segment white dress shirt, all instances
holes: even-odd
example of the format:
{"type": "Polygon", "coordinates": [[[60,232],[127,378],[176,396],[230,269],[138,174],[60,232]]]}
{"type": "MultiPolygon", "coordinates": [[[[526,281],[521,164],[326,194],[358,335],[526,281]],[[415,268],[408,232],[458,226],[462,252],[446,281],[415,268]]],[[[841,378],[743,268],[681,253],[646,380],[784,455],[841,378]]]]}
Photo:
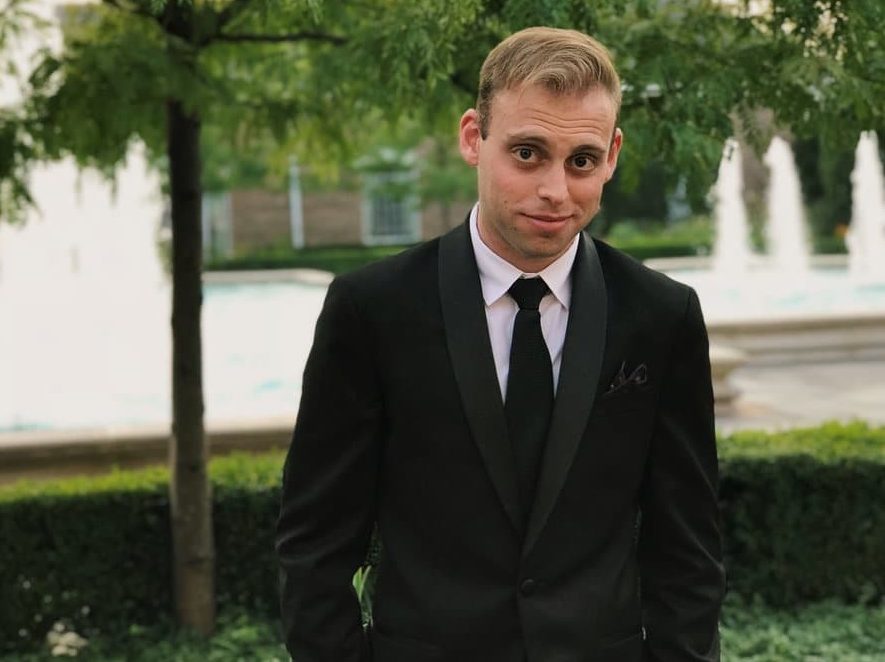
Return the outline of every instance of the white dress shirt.
{"type": "Polygon", "coordinates": [[[509,369],[509,358],[515,317],[519,309],[517,304],[508,294],[509,287],[519,278],[540,276],[550,290],[539,304],[542,331],[551,359],[555,392],[557,388],[571,296],[571,271],[577,253],[578,241],[577,235],[566,252],[539,273],[525,273],[492,251],[481,239],[478,228],[478,204],[472,208],[469,221],[472,243],[479,272],[489,334],[502,400],[506,399],[506,387],[509,369]]]}

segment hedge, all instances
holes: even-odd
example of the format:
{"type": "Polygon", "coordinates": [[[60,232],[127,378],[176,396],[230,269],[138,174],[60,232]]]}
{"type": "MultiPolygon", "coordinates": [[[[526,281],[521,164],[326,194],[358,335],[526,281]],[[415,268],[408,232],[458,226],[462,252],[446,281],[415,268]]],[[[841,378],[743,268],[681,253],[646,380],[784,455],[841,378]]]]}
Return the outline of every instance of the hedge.
{"type": "Polygon", "coordinates": [[[397,245],[383,246],[334,246],[297,249],[287,246],[279,246],[261,249],[227,258],[216,258],[207,262],[205,270],[212,271],[220,270],[227,271],[281,269],[303,268],[316,269],[338,274],[346,272],[388,256],[397,254],[409,246],[397,245]]]}
{"type": "MultiPolygon", "coordinates": [[[[779,607],[830,598],[859,603],[883,601],[885,587],[885,430],[857,423],[769,434],[741,433],[720,441],[722,511],[729,585],[732,591],[779,607]]],[[[165,469],[119,472],[106,476],[0,488],[0,652],[15,650],[41,641],[54,622],[61,619],[87,637],[98,629],[123,632],[133,624],[151,624],[170,617],[172,609],[167,479],[165,469]]],[[[214,487],[218,609],[241,608],[271,614],[276,610],[276,567],[273,550],[273,529],[277,511],[282,453],[237,455],[213,461],[210,470],[214,487]]]]}
{"type": "MultiPolygon", "coordinates": [[[[133,624],[152,624],[172,615],[169,506],[166,469],[119,472],[99,478],[80,478],[40,484],[24,484],[0,490],[0,638],[0,652],[14,650],[27,642],[40,642],[55,621],[62,620],[87,637],[97,629],[123,632],[133,624]]],[[[277,572],[273,549],[273,529],[278,507],[282,453],[258,455],[234,455],[213,461],[210,468],[214,488],[218,607],[222,610],[234,605],[268,613],[275,613],[277,572]]]]}
{"type": "MultiPolygon", "coordinates": [[[[385,257],[396,254],[409,247],[404,245],[389,246],[337,246],[296,249],[285,247],[267,248],[244,254],[225,258],[216,258],[207,262],[206,271],[231,271],[305,268],[322,270],[337,274],[343,273],[385,257]]],[[[644,238],[640,236],[612,243],[638,260],[653,258],[690,256],[709,253],[709,246],[692,242],[682,238],[652,237],[644,238]]]]}
{"type": "Polygon", "coordinates": [[[720,499],[723,516],[725,549],[730,589],[746,596],[756,595],[775,607],[828,598],[865,603],[883,600],[885,592],[885,428],[871,428],[862,422],[846,425],[830,423],[817,428],[771,433],[743,432],[720,441],[720,499]]]}

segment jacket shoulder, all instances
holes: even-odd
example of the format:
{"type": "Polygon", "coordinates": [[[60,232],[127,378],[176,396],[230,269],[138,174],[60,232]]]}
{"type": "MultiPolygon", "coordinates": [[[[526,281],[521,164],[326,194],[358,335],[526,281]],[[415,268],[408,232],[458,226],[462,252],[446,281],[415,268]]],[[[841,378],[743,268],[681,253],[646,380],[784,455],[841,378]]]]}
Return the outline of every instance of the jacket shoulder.
{"type": "Polygon", "coordinates": [[[358,298],[370,302],[378,297],[388,300],[408,291],[419,291],[426,287],[435,283],[437,278],[438,252],[438,237],[406,249],[400,253],[376,261],[335,277],[333,284],[351,292],[358,298]]]}
{"type": "Polygon", "coordinates": [[[648,267],[638,260],[597,238],[592,238],[606,279],[607,287],[612,287],[625,292],[632,292],[635,297],[647,296],[668,301],[683,301],[692,292],[692,288],[660,272],[648,267]]]}

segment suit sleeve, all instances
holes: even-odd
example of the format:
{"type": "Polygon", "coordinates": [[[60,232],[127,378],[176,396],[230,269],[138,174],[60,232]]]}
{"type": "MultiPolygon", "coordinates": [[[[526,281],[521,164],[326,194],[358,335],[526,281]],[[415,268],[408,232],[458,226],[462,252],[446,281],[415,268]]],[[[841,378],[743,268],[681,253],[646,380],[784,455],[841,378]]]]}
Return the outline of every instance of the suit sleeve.
{"type": "Polygon", "coordinates": [[[381,399],[367,325],[346,285],[337,279],[330,287],[316,327],[314,342],[305,367],[301,401],[291,444],[284,466],[280,513],[277,526],[276,546],[281,578],[281,611],[286,647],[296,662],[366,662],[369,658],[358,601],[352,586],[353,573],[364,562],[375,518],[376,489],[382,419],[381,399]]]}
{"type": "Polygon", "coordinates": [[[708,339],[698,299],[690,290],[681,322],[677,328],[668,370],[662,382],[658,413],[641,496],[641,521],[639,552],[644,627],[646,632],[646,662],[719,661],[718,619],[725,586],[718,502],[718,471],[708,339]]]}

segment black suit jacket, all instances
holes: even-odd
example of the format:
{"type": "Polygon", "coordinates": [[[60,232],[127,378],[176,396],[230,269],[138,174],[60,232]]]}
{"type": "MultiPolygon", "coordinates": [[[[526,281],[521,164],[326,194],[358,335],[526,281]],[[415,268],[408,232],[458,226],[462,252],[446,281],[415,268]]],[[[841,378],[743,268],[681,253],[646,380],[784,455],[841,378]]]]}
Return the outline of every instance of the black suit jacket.
{"type": "Polygon", "coordinates": [[[646,268],[603,243],[583,237],[572,275],[572,296],[557,394],[534,506],[529,514],[520,513],[515,469],[487,329],[477,269],[466,223],[443,237],[337,279],[330,286],[304,376],[302,400],[285,469],[277,545],[282,572],[282,610],[287,647],[296,662],[613,662],[718,660],[718,614],[724,587],[717,503],[717,470],[707,335],[694,291],[646,268]],[[363,560],[376,521],[384,547],[375,592],[373,630],[365,637],[351,579],[363,560]]]}

